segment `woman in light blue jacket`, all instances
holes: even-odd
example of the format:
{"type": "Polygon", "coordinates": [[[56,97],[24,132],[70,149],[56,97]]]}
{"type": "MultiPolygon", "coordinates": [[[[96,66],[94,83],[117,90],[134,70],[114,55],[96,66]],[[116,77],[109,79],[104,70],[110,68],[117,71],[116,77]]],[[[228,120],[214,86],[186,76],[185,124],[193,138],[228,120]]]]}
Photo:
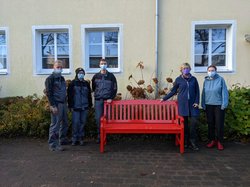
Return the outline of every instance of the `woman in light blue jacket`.
{"type": "Polygon", "coordinates": [[[202,107],[206,112],[208,127],[208,136],[209,142],[207,145],[208,148],[213,148],[211,147],[217,146],[218,150],[223,150],[224,148],[223,144],[224,128],[225,110],[228,105],[229,94],[228,93],[227,87],[225,81],[222,77],[217,74],[217,70],[216,66],[212,65],[207,68],[207,70],[208,76],[206,76],[203,84],[202,97],[202,107]]]}

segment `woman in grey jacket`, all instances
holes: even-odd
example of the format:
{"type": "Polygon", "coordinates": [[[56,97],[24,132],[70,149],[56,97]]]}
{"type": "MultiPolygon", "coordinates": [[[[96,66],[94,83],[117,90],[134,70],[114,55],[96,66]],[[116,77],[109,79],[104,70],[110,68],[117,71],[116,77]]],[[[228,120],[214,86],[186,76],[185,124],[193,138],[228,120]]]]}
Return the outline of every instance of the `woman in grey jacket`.
{"type": "Polygon", "coordinates": [[[217,74],[217,70],[216,66],[212,65],[210,65],[207,69],[208,76],[206,76],[203,84],[202,99],[202,107],[206,112],[208,127],[208,136],[209,142],[207,145],[208,148],[213,148],[211,147],[217,146],[218,150],[223,150],[224,148],[223,144],[224,128],[225,109],[228,105],[228,102],[229,96],[227,88],[225,81],[222,77],[217,74]]]}

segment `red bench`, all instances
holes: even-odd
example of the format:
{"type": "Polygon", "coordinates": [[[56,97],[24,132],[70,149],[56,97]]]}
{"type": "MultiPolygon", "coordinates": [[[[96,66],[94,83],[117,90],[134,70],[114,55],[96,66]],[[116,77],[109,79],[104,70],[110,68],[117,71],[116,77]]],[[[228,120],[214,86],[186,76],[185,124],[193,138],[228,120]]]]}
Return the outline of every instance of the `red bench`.
{"type": "Polygon", "coordinates": [[[161,102],[158,100],[123,100],[119,101],[113,101],[110,103],[104,102],[104,114],[101,118],[100,137],[100,152],[104,153],[104,147],[107,142],[107,134],[175,134],[175,142],[176,146],[180,145],[180,153],[184,153],[184,122],[183,117],[178,115],[178,106],[176,101],[169,101],[161,102]]]}

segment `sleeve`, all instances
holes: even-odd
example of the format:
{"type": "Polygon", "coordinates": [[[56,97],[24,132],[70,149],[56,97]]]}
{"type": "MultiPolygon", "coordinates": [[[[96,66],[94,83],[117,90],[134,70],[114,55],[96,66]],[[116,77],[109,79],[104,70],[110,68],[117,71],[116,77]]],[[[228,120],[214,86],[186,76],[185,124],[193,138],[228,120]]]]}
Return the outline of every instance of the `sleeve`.
{"type": "Polygon", "coordinates": [[[54,99],[53,98],[53,79],[49,77],[48,77],[45,82],[46,94],[48,99],[51,106],[56,106],[56,103],[54,99]]]}
{"type": "Polygon", "coordinates": [[[200,91],[198,82],[196,78],[195,79],[195,95],[196,93],[195,102],[197,104],[199,104],[200,98],[200,91]]]}
{"type": "Polygon", "coordinates": [[[74,79],[69,85],[67,90],[68,102],[68,108],[73,108],[73,97],[74,83],[74,79]]]}
{"type": "Polygon", "coordinates": [[[223,111],[226,107],[227,108],[229,100],[229,95],[227,87],[224,79],[222,77],[222,103],[221,108],[223,111]]]}
{"type": "Polygon", "coordinates": [[[176,94],[179,87],[179,85],[177,79],[176,79],[174,83],[174,85],[170,92],[171,93],[169,93],[163,97],[163,100],[166,101],[167,100],[176,94]]]}
{"type": "Polygon", "coordinates": [[[87,86],[89,90],[88,97],[88,101],[90,109],[93,105],[92,102],[91,90],[90,85],[87,81],[87,86]]]}
{"type": "Polygon", "coordinates": [[[117,89],[117,82],[116,78],[112,73],[112,79],[113,87],[113,91],[111,99],[114,99],[116,96],[118,87],[117,89]]]}
{"type": "Polygon", "coordinates": [[[205,80],[203,83],[202,96],[201,105],[204,110],[206,109],[205,100],[205,80]]]}

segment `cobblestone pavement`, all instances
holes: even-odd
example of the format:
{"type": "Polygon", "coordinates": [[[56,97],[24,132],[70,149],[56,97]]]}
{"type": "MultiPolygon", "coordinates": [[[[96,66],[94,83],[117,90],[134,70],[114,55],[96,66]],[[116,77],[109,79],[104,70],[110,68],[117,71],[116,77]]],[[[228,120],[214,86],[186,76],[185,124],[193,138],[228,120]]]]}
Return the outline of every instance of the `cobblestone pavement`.
{"type": "Polygon", "coordinates": [[[56,186],[60,187],[67,186],[82,186],[86,187],[91,186],[123,187],[166,186],[231,186],[235,187],[242,186],[250,187],[250,144],[232,143],[226,143],[224,152],[216,149],[208,149],[201,145],[201,150],[198,152],[187,151],[185,154],[181,155],[178,148],[174,146],[173,141],[153,141],[149,140],[145,141],[139,140],[114,142],[108,143],[104,154],[99,154],[99,146],[91,141],[84,146],[65,146],[66,150],[62,152],[52,152],[48,150],[48,146],[46,140],[21,138],[19,139],[0,139],[0,186],[34,186],[47,187],[56,186]]]}

